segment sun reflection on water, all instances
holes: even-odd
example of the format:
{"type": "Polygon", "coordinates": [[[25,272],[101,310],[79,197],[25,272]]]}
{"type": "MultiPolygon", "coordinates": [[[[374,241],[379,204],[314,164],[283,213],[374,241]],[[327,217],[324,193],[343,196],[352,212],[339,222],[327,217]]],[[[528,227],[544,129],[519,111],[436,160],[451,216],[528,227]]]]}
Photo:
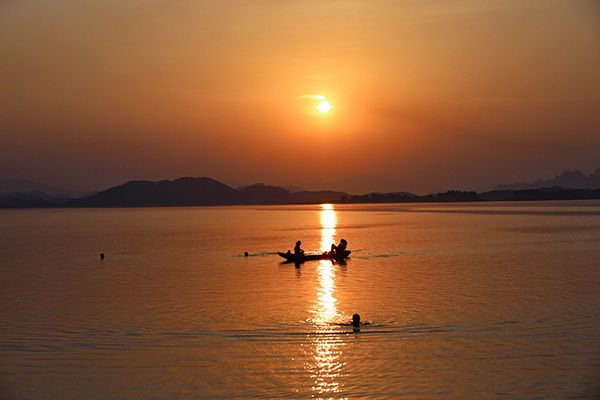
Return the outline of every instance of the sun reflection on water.
{"type": "MultiPolygon", "coordinates": [[[[340,318],[337,306],[335,278],[335,268],[330,260],[321,260],[317,267],[317,277],[319,285],[317,289],[317,298],[310,309],[311,317],[309,322],[315,325],[316,330],[314,335],[310,335],[314,360],[306,366],[311,372],[311,378],[315,380],[312,389],[319,396],[325,396],[342,393],[344,391],[339,379],[343,374],[344,363],[340,362],[341,349],[345,344],[340,335],[335,334],[336,331],[330,323],[340,318]]],[[[329,251],[334,242],[337,220],[335,211],[332,205],[324,204],[320,213],[321,229],[321,251],[329,251]]]]}
{"type": "Polygon", "coordinates": [[[336,233],[335,229],[337,224],[337,219],[335,211],[332,204],[324,204],[320,206],[322,209],[320,213],[321,231],[321,251],[329,251],[331,248],[331,246],[334,242],[334,237],[336,233]]]}

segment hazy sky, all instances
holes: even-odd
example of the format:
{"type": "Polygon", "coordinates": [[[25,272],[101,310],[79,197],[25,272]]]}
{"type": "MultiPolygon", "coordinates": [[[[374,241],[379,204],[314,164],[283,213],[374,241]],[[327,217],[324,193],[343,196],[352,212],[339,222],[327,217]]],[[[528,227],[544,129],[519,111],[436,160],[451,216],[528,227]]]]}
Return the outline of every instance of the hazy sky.
{"type": "Polygon", "coordinates": [[[23,178],[76,190],[99,190],[131,180],[173,179],[184,176],[204,176],[243,183],[292,184],[318,189],[309,183],[338,181],[353,176],[369,176],[369,187],[329,187],[351,191],[409,191],[420,194],[451,189],[480,189],[490,185],[551,178],[565,170],[580,170],[587,175],[600,167],[600,3],[594,0],[364,0],[289,0],[89,0],[5,0],[0,3],[0,177],[23,178]],[[327,114],[318,111],[319,95],[333,106],[327,114]]]}

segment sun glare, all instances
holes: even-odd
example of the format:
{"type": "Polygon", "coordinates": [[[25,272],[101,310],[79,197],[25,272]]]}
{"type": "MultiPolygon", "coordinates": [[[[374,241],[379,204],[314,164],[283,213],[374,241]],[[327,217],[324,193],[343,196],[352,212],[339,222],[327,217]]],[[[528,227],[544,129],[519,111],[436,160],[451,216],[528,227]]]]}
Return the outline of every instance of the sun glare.
{"type": "Polygon", "coordinates": [[[327,113],[332,107],[329,102],[328,102],[324,100],[320,102],[317,107],[321,113],[327,113]]]}

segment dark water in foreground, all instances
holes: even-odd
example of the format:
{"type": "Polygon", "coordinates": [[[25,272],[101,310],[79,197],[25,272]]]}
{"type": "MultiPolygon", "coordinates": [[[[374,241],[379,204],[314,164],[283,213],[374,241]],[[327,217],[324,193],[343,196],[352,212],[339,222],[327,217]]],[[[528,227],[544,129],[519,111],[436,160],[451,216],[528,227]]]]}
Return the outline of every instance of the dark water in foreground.
{"type": "Polygon", "coordinates": [[[600,392],[600,202],[532,203],[450,204],[142,209],[38,210],[0,211],[0,399],[245,399],[370,398],[449,399],[517,398],[528,399],[597,399],[600,392]],[[343,237],[348,240],[352,256],[345,265],[318,260],[301,265],[283,264],[275,252],[290,249],[299,238],[305,251],[326,248],[343,237]],[[350,319],[353,312],[374,323],[355,330],[334,324],[350,319]]]}

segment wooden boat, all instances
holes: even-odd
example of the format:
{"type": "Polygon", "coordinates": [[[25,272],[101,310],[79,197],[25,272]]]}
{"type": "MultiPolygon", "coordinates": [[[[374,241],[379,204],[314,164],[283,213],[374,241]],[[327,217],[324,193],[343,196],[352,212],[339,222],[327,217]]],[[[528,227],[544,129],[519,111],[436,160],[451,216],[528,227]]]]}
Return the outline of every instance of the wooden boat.
{"type": "Polygon", "coordinates": [[[351,252],[346,250],[341,254],[327,252],[320,254],[306,254],[298,255],[294,253],[288,252],[289,253],[278,252],[278,254],[288,262],[294,262],[301,263],[306,261],[317,260],[334,260],[341,261],[350,256],[351,252]]]}

